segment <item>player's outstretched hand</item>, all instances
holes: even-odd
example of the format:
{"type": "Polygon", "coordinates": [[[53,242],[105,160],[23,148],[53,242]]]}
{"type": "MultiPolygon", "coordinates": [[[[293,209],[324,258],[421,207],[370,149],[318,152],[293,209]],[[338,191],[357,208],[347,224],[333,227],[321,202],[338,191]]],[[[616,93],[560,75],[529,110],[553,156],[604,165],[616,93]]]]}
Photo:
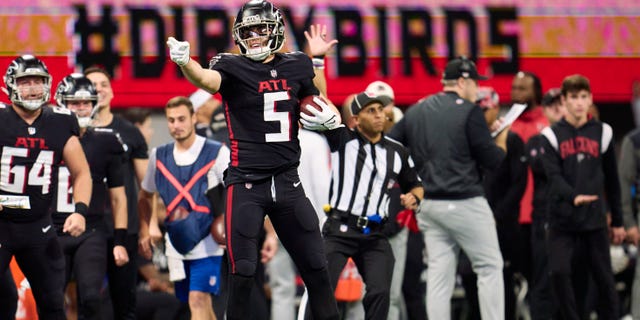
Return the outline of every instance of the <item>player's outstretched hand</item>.
{"type": "Polygon", "coordinates": [[[63,228],[63,232],[68,233],[73,237],[77,237],[81,235],[85,230],[86,224],[84,216],[78,213],[73,213],[67,217],[64,224],[63,228]]]}
{"type": "Polygon", "coordinates": [[[129,258],[126,250],[124,246],[120,245],[116,245],[118,246],[114,246],[113,251],[115,265],[119,267],[124,265],[129,262],[129,258]]]}
{"type": "Polygon", "coordinates": [[[335,46],[339,41],[335,39],[329,40],[327,38],[327,26],[323,24],[310,25],[309,31],[304,32],[305,37],[309,45],[309,49],[312,56],[323,56],[335,46]]]}
{"type": "Polygon", "coordinates": [[[169,47],[170,55],[171,60],[177,64],[182,67],[188,63],[190,59],[190,45],[188,41],[178,41],[173,37],[169,37],[166,43],[169,47]]]}
{"type": "Polygon", "coordinates": [[[341,123],[341,119],[340,115],[335,112],[330,106],[321,99],[314,97],[314,102],[320,106],[322,110],[318,110],[314,108],[308,108],[309,112],[313,113],[313,117],[300,112],[300,120],[304,127],[309,130],[320,131],[331,130],[335,129],[339,127],[341,123]]]}

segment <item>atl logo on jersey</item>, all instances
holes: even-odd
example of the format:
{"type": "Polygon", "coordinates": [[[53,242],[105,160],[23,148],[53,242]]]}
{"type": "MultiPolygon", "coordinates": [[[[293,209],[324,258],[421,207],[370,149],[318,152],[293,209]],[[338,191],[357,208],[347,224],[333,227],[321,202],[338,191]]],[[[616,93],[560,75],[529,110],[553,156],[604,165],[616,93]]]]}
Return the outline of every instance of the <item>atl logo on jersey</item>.
{"type": "Polygon", "coordinates": [[[284,91],[288,91],[291,89],[287,84],[287,80],[285,79],[273,79],[275,80],[271,80],[263,81],[259,82],[259,87],[258,92],[263,93],[261,92],[284,91]]]}
{"type": "Polygon", "coordinates": [[[46,140],[43,138],[21,137],[16,137],[15,147],[34,148],[39,148],[37,149],[46,150],[50,148],[46,145],[46,140]]]}

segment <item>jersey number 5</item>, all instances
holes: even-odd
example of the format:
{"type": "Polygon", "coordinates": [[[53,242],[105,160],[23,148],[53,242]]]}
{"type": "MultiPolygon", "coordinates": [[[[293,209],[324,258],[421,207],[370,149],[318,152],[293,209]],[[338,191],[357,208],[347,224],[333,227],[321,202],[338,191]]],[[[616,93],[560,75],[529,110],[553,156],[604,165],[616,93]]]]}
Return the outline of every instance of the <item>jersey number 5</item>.
{"type": "Polygon", "coordinates": [[[265,133],[265,142],[283,142],[290,141],[291,132],[290,134],[291,124],[289,116],[289,112],[283,111],[275,111],[277,102],[280,101],[285,101],[290,99],[288,92],[284,91],[277,92],[264,93],[264,121],[280,121],[280,132],[276,133],[265,133]]]}
{"type": "Polygon", "coordinates": [[[25,186],[42,186],[42,194],[48,194],[50,190],[52,165],[54,157],[54,152],[50,150],[41,150],[27,175],[27,166],[23,165],[11,165],[15,162],[13,158],[27,158],[30,150],[25,148],[17,148],[4,146],[0,161],[0,190],[20,194],[25,193],[25,186]]]}

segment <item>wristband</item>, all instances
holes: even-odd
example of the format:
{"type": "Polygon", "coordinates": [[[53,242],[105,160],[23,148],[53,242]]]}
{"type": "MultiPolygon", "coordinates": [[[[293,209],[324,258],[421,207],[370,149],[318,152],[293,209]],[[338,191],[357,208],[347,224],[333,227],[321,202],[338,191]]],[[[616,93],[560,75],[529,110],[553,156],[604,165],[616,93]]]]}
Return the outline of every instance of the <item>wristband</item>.
{"type": "Polygon", "coordinates": [[[115,229],[114,232],[114,246],[125,246],[126,239],[127,235],[127,229],[115,229]]]}
{"type": "Polygon", "coordinates": [[[320,58],[315,58],[315,56],[312,60],[313,66],[313,68],[318,69],[324,69],[325,67],[325,63],[324,59],[320,58]]]}
{"type": "Polygon", "coordinates": [[[88,212],[88,205],[82,202],[77,202],[75,205],[75,212],[81,214],[82,216],[86,216],[88,212]]]}

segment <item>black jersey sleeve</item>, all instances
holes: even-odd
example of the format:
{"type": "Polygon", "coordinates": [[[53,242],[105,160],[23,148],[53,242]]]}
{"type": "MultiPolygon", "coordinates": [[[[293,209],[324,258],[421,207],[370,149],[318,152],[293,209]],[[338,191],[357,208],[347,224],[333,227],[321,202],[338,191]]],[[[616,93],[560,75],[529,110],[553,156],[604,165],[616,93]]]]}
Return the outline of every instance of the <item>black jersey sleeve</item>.
{"type": "Polygon", "coordinates": [[[229,78],[228,72],[232,72],[233,68],[234,59],[236,60],[240,57],[234,54],[226,53],[220,53],[210,59],[209,64],[209,69],[214,70],[219,72],[221,76],[221,79],[220,90],[229,78]]]}
{"type": "Polygon", "coordinates": [[[51,108],[55,123],[61,123],[60,128],[64,128],[65,132],[63,133],[68,133],[70,138],[71,135],[75,136],[79,136],[80,128],[76,117],[72,113],[69,109],[53,106],[55,107],[51,107],[51,108]]]}

